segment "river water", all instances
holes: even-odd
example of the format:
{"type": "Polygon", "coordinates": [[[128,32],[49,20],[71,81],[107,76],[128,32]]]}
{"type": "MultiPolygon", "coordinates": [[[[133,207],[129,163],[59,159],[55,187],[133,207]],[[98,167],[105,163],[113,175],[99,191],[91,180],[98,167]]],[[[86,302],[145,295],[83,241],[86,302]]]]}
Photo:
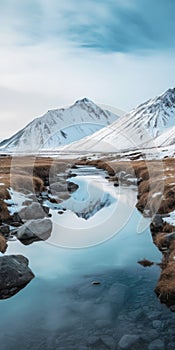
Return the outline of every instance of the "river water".
{"type": "Polygon", "coordinates": [[[138,264],[138,260],[146,258],[157,263],[161,261],[161,254],[152,242],[148,221],[144,223],[144,230],[138,230],[139,224],[142,220],[142,215],[135,209],[136,192],[134,187],[115,187],[105,179],[105,173],[93,168],[79,168],[73,181],[78,184],[79,188],[63,206],[66,210],[60,215],[56,209],[52,208],[53,231],[50,240],[43,242],[36,242],[29,246],[25,246],[16,241],[10,243],[6,254],[22,254],[29,259],[29,265],[36,276],[30,284],[16,295],[9,299],[1,301],[0,336],[1,350],[45,349],[52,350],[120,349],[120,340],[125,335],[136,335],[138,338],[133,345],[125,348],[130,349],[149,349],[152,343],[158,341],[160,348],[170,350],[175,348],[174,314],[159,303],[154,291],[161,270],[156,264],[148,268],[144,268],[138,264]],[[83,212],[90,212],[89,217],[84,218],[83,212]]]}

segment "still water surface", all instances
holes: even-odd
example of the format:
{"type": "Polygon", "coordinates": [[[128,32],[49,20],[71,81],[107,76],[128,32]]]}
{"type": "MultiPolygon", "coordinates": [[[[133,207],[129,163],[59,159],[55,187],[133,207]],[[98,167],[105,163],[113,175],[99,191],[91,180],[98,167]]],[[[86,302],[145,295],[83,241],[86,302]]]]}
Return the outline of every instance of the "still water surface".
{"type": "MultiPolygon", "coordinates": [[[[85,228],[93,226],[93,222],[89,225],[88,220],[95,220],[96,215],[103,213],[101,220],[104,221],[105,210],[117,213],[118,219],[126,213],[127,221],[118,232],[104,236],[101,243],[95,240],[95,245],[86,243],[82,249],[64,248],[61,240],[53,239],[54,235],[59,235],[58,227],[60,220],[64,221],[64,214],[59,216],[55,210],[53,217],[54,227],[51,239],[46,242],[38,242],[26,247],[18,242],[9,242],[8,254],[22,254],[30,260],[29,266],[36,275],[30,284],[16,295],[9,299],[1,301],[0,334],[0,350],[46,349],[50,350],[59,349],[81,349],[118,349],[118,343],[123,334],[134,334],[139,335],[142,349],[147,349],[149,342],[156,338],[160,338],[166,345],[174,342],[174,314],[160,304],[153,291],[160,274],[160,268],[156,265],[150,268],[143,268],[136,261],[146,258],[157,262],[161,261],[161,254],[152,242],[151,235],[148,228],[138,235],[137,231],[138,223],[142,219],[140,214],[135,208],[129,216],[137,195],[133,188],[113,188],[112,192],[108,191],[114,200],[87,220],[74,216],[77,225],[79,219],[78,237],[85,234],[85,228]],[[157,329],[153,327],[154,320],[162,321],[157,329]],[[117,202],[118,210],[114,207],[117,202]],[[94,286],[94,281],[99,283],[94,286]]],[[[87,172],[79,170],[77,181],[85,186],[85,182],[92,176],[94,185],[94,174],[87,172]]],[[[70,228],[68,217],[73,215],[70,209],[65,214],[67,224],[70,228]]],[[[100,230],[100,216],[96,222],[96,230],[100,230]]],[[[101,174],[95,174],[96,178],[102,183],[101,174]]],[[[105,179],[102,186],[106,186],[105,179]]]]}

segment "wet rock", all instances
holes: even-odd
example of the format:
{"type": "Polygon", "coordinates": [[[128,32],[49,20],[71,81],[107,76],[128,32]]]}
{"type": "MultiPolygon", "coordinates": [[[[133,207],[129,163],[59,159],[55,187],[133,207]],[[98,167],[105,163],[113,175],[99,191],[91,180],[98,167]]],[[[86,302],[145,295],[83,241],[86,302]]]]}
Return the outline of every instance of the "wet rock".
{"type": "Polygon", "coordinates": [[[79,186],[76,184],[72,182],[68,182],[67,188],[70,193],[71,193],[75,192],[78,188],[79,186]]]}
{"type": "Polygon", "coordinates": [[[6,239],[4,238],[5,237],[0,234],[0,251],[1,253],[5,253],[5,252],[7,248],[7,246],[6,239]]]}
{"type": "Polygon", "coordinates": [[[112,350],[115,346],[116,344],[113,338],[113,337],[107,335],[103,335],[102,334],[101,339],[106,346],[110,349],[112,350]]]}
{"type": "Polygon", "coordinates": [[[144,260],[139,260],[138,263],[139,264],[143,266],[144,267],[149,267],[155,264],[153,263],[155,262],[150,261],[146,259],[142,259],[144,260]]]}
{"type": "Polygon", "coordinates": [[[99,337],[95,336],[89,336],[88,338],[88,342],[90,345],[94,345],[95,344],[99,341],[99,337]]]}
{"type": "Polygon", "coordinates": [[[28,266],[29,261],[28,260],[28,259],[21,255],[8,255],[10,256],[6,256],[0,257],[0,299],[4,299],[8,298],[12,296],[18,292],[28,284],[34,277],[34,275],[28,266]]]}
{"type": "Polygon", "coordinates": [[[160,317],[161,313],[162,312],[156,311],[151,311],[153,312],[149,312],[148,317],[150,320],[155,320],[160,317]]]}
{"type": "Polygon", "coordinates": [[[146,332],[142,333],[141,338],[145,341],[152,341],[156,339],[159,335],[159,334],[156,330],[152,329],[151,329],[146,332]]]}
{"type": "Polygon", "coordinates": [[[161,229],[163,225],[163,220],[161,215],[160,214],[156,214],[153,219],[152,222],[155,228],[157,228],[161,229]]]}
{"type": "Polygon", "coordinates": [[[157,339],[153,341],[149,344],[148,349],[149,350],[165,350],[165,347],[163,341],[159,339],[157,339]]]}
{"type": "Polygon", "coordinates": [[[7,235],[7,237],[10,231],[9,225],[1,225],[0,228],[0,233],[5,236],[7,235]]]}
{"type": "MultiPolygon", "coordinates": [[[[91,349],[91,345],[93,349],[103,350],[107,350],[108,348],[101,338],[102,337],[90,336],[88,339],[88,343],[90,346],[91,349]]],[[[112,350],[112,348],[110,349],[112,350]]]]}
{"type": "Polygon", "coordinates": [[[15,226],[19,225],[21,225],[23,222],[21,218],[18,213],[14,213],[12,218],[13,222],[13,227],[14,225],[15,227],[14,223],[18,224],[15,226]]]}
{"type": "Polygon", "coordinates": [[[130,316],[130,318],[136,321],[144,317],[145,316],[143,311],[140,307],[139,309],[133,311],[127,316],[130,316]]]}
{"type": "Polygon", "coordinates": [[[135,335],[127,334],[123,336],[120,340],[118,344],[120,349],[123,350],[131,349],[131,347],[139,343],[140,337],[141,336],[135,335]]]}
{"type": "Polygon", "coordinates": [[[59,209],[58,214],[62,215],[63,213],[64,215],[64,211],[60,210],[59,209]]]}
{"type": "Polygon", "coordinates": [[[30,205],[20,210],[18,214],[19,214],[20,218],[23,220],[42,219],[47,215],[42,206],[38,203],[35,203],[35,202],[30,205]]]}
{"type": "Polygon", "coordinates": [[[153,328],[157,329],[161,329],[162,327],[162,322],[159,320],[153,320],[152,324],[153,326],[153,328]]]}
{"type": "Polygon", "coordinates": [[[174,312],[175,312],[175,305],[171,305],[170,308],[171,311],[174,312]]]}
{"type": "Polygon", "coordinates": [[[32,243],[35,241],[46,240],[50,237],[52,229],[52,221],[49,219],[39,219],[37,220],[30,220],[28,221],[19,228],[17,232],[17,238],[23,243],[27,245],[32,243]]]}
{"type": "Polygon", "coordinates": [[[67,182],[64,183],[60,182],[55,182],[51,184],[50,183],[50,187],[51,193],[55,193],[59,194],[61,192],[67,191],[67,182]]]}
{"type": "Polygon", "coordinates": [[[175,346],[175,343],[173,342],[171,342],[167,344],[167,349],[170,350],[174,350],[175,346]]]}
{"type": "Polygon", "coordinates": [[[22,204],[23,206],[27,206],[32,204],[32,200],[28,199],[29,200],[25,200],[22,204]]]}
{"type": "Polygon", "coordinates": [[[91,284],[94,285],[100,285],[102,283],[99,281],[92,281],[91,284]]]}

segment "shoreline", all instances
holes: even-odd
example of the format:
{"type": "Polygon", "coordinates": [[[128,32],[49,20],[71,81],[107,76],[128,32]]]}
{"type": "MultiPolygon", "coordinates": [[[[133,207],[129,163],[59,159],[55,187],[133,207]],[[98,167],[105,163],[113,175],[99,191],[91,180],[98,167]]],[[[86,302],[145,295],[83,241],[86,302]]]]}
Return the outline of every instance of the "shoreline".
{"type": "MultiPolygon", "coordinates": [[[[72,170],[78,165],[93,166],[107,171],[108,175],[108,181],[113,182],[115,187],[121,184],[137,186],[138,191],[136,208],[141,212],[144,217],[151,218],[150,230],[152,235],[153,242],[162,254],[161,273],[155,292],[161,303],[165,304],[173,311],[175,311],[175,228],[175,223],[170,225],[165,220],[175,208],[175,167],[173,159],[165,159],[161,161],[119,161],[106,157],[102,159],[71,159],[61,160],[48,157],[26,157],[0,157],[0,180],[1,184],[0,189],[1,194],[0,205],[1,210],[0,215],[1,224],[0,229],[0,243],[1,251],[5,252],[5,245],[8,244],[8,226],[15,222],[17,226],[21,226],[22,222],[19,222],[17,217],[10,216],[7,206],[3,201],[9,199],[10,195],[7,189],[11,187],[19,190],[21,185],[27,186],[28,191],[32,189],[37,198],[40,202],[41,196],[41,192],[44,192],[52,180],[55,180],[55,174],[62,173],[63,184],[71,169],[72,170]]],[[[54,203],[54,198],[48,199],[54,203]]]]}

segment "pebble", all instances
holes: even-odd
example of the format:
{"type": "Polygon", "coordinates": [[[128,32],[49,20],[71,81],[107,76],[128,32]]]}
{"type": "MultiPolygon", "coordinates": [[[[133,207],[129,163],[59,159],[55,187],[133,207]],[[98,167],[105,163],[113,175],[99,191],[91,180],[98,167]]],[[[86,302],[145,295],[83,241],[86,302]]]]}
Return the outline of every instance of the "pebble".
{"type": "Polygon", "coordinates": [[[151,329],[141,335],[141,337],[144,341],[148,341],[152,340],[151,341],[156,339],[159,335],[157,331],[153,329],[151,329]]]}
{"type": "Polygon", "coordinates": [[[104,344],[108,346],[110,350],[111,349],[114,347],[115,347],[115,342],[113,338],[114,337],[111,337],[107,335],[104,335],[100,337],[104,344]]]}
{"type": "Polygon", "coordinates": [[[153,326],[153,328],[157,329],[161,329],[162,327],[162,322],[159,320],[153,320],[152,324],[153,326]]]}
{"type": "MultiPolygon", "coordinates": [[[[149,344],[148,349],[149,350],[165,350],[165,347],[163,341],[159,339],[157,339],[153,341],[149,344]]],[[[167,350],[169,350],[168,348],[167,350]]]]}
{"type": "Polygon", "coordinates": [[[169,350],[174,350],[175,349],[175,345],[173,341],[173,343],[171,342],[172,343],[168,343],[167,348],[169,350]]]}
{"type": "Polygon", "coordinates": [[[149,313],[148,314],[148,319],[152,320],[156,320],[157,319],[161,316],[161,312],[157,311],[153,311],[149,313]]]}
{"type": "Polygon", "coordinates": [[[137,335],[133,335],[127,334],[123,336],[120,340],[118,344],[120,348],[120,349],[125,350],[129,349],[135,344],[139,342],[140,338],[141,337],[137,335]]]}
{"type": "Polygon", "coordinates": [[[88,343],[91,345],[93,345],[99,341],[99,337],[94,336],[90,336],[89,338],[88,336],[88,343]]]}

